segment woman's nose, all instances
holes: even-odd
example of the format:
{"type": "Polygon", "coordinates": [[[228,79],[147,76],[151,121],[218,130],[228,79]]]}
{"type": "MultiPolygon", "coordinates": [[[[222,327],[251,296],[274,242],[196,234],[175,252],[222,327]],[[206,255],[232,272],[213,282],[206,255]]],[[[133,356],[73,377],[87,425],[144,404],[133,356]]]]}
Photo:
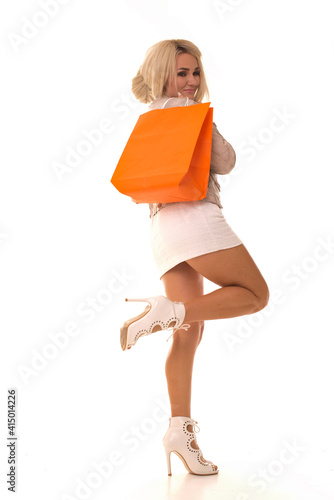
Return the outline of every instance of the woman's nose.
{"type": "Polygon", "coordinates": [[[187,83],[191,85],[197,84],[196,83],[196,81],[194,76],[192,75],[188,75],[188,79],[187,83]]]}

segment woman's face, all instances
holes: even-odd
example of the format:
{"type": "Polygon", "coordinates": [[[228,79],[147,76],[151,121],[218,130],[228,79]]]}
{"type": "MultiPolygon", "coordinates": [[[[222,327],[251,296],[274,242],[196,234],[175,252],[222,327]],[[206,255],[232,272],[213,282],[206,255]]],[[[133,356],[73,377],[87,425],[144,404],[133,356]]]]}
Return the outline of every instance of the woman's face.
{"type": "Polygon", "coordinates": [[[186,53],[182,53],[177,56],[176,75],[177,73],[176,82],[176,87],[174,81],[171,82],[171,78],[169,78],[167,82],[165,94],[170,97],[188,97],[193,99],[196,91],[200,84],[200,71],[197,60],[193,55],[186,53]]]}

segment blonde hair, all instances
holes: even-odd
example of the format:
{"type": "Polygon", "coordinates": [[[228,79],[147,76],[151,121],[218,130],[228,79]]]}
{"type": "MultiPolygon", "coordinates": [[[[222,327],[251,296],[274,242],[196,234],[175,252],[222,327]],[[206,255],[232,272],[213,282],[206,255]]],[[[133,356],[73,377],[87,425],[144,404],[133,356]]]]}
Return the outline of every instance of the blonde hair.
{"type": "Polygon", "coordinates": [[[143,103],[150,103],[155,99],[163,96],[167,83],[169,77],[174,80],[176,86],[176,79],[177,75],[176,68],[176,60],[178,55],[182,53],[187,53],[192,55],[196,58],[198,66],[200,69],[200,84],[193,98],[194,101],[201,102],[205,95],[209,100],[209,93],[203,67],[201,60],[202,55],[198,47],[188,40],[178,39],[169,39],[157,43],[148,49],[143,62],[138,71],[136,76],[132,79],[132,92],[136,99],[143,103]]]}

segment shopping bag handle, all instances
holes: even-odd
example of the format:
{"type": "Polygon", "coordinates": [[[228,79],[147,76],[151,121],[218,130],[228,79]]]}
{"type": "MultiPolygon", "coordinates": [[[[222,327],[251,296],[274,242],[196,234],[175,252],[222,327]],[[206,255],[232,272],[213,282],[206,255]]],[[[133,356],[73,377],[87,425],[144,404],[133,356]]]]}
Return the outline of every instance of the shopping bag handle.
{"type": "MultiPolygon", "coordinates": [[[[161,108],[162,109],[163,109],[168,101],[172,99],[173,98],[168,98],[170,99],[167,99],[161,108]]],[[[188,106],[189,100],[188,96],[187,99],[185,106],[188,106]]]]}

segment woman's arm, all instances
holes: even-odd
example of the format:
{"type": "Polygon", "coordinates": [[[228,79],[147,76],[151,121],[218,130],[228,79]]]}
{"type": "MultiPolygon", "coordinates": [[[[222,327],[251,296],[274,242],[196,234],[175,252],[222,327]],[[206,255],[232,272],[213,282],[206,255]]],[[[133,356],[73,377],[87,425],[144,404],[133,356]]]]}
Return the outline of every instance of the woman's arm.
{"type": "MultiPolygon", "coordinates": [[[[211,172],[218,174],[227,174],[234,168],[236,161],[236,155],[233,148],[224,138],[219,132],[215,123],[213,123],[211,158],[211,172]]],[[[199,104],[197,102],[185,97],[176,97],[170,99],[166,104],[165,108],[180,106],[199,104]]]]}
{"type": "Polygon", "coordinates": [[[219,132],[215,123],[213,123],[212,139],[211,160],[211,171],[217,174],[228,174],[232,170],[235,165],[236,161],[236,156],[235,152],[233,148],[224,138],[219,132]]]}

